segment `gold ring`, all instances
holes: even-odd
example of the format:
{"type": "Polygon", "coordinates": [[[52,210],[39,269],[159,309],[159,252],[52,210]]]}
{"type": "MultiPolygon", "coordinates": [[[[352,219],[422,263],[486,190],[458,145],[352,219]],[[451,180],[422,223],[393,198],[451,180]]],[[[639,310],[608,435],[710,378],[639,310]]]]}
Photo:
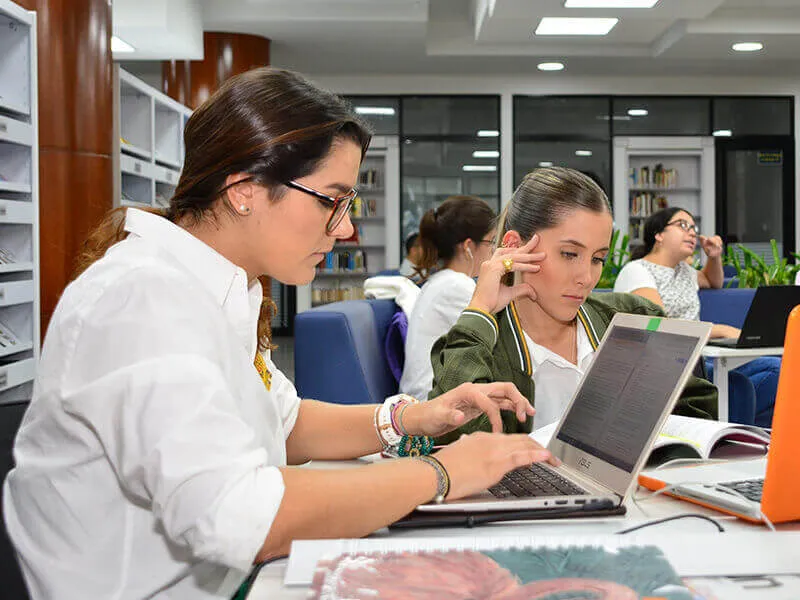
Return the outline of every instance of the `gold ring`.
{"type": "Polygon", "coordinates": [[[509,257],[502,260],[503,264],[505,273],[509,273],[512,272],[513,266],[513,259],[509,257]]]}

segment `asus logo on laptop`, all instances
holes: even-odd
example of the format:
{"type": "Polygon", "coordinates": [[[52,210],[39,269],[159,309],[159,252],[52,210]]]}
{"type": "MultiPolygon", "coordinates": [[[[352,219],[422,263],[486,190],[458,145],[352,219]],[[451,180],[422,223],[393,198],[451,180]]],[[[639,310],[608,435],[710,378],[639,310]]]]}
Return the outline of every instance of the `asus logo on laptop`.
{"type": "Polygon", "coordinates": [[[590,468],[591,464],[590,460],[586,458],[580,458],[578,462],[579,466],[586,469],[590,468]]]}

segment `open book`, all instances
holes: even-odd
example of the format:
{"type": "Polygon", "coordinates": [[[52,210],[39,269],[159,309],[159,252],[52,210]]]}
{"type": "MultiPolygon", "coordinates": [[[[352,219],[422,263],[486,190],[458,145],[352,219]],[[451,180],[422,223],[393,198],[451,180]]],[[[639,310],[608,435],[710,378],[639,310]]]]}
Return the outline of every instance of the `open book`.
{"type": "MultiPolygon", "coordinates": [[[[672,460],[682,458],[724,458],[738,456],[748,456],[765,454],[770,440],[770,434],[762,428],[753,426],[673,415],[669,415],[661,431],[654,442],[647,464],[653,466],[672,460]]],[[[530,434],[532,438],[544,446],[548,444],[558,423],[553,423],[537,430],[530,434]]]]}

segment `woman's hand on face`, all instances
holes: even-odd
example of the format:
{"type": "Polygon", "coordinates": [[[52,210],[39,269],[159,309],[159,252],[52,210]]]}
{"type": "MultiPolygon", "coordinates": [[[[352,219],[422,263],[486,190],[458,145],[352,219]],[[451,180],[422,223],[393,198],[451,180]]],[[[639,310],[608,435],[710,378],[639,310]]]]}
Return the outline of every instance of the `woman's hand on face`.
{"type": "Polygon", "coordinates": [[[438,436],[447,433],[468,422],[482,414],[486,414],[492,426],[493,432],[502,432],[503,428],[500,414],[500,410],[509,410],[514,412],[520,422],[525,422],[527,418],[535,413],[534,408],[511,382],[494,382],[485,384],[465,383],[426,402],[408,406],[402,415],[403,427],[412,435],[438,436]]]}
{"type": "Polygon", "coordinates": [[[703,250],[709,258],[717,258],[722,254],[723,244],[721,237],[717,235],[708,237],[700,235],[698,239],[703,250]]]}
{"type": "Polygon", "coordinates": [[[522,282],[510,287],[503,284],[502,279],[507,272],[504,261],[511,260],[511,272],[532,273],[540,271],[540,263],[545,257],[545,252],[534,252],[539,240],[539,236],[535,234],[527,243],[518,248],[498,248],[489,260],[485,261],[481,266],[476,288],[470,303],[469,307],[493,314],[501,310],[513,300],[526,295],[535,301],[536,297],[535,291],[529,283],[522,282]]]}
{"type": "Polygon", "coordinates": [[[549,451],[530,438],[527,434],[505,434],[476,432],[465,436],[436,453],[436,457],[447,470],[451,484],[448,499],[456,499],[480,492],[495,484],[508,472],[516,468],[538,462],[546,461],[556,466],[560,463],[549,451]]]}

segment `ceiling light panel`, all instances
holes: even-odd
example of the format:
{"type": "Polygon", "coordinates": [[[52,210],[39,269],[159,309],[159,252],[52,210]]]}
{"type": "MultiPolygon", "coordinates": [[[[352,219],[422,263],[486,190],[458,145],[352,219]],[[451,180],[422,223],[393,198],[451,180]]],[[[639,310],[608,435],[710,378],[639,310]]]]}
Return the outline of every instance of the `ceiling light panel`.
{"type": "Polygon", "coordinates": [[[619,21],[617,18],[577,18],[543,17],[535,31],[536,35],[581,36],[602,36],[608,34],[619,21]]]}
{"type": "Polygon", "coordinates": [[[659,0],[566,0],[565,4],[565,8],[602,8],[645,9],[653,8],[657,4],[659,0]]]}

